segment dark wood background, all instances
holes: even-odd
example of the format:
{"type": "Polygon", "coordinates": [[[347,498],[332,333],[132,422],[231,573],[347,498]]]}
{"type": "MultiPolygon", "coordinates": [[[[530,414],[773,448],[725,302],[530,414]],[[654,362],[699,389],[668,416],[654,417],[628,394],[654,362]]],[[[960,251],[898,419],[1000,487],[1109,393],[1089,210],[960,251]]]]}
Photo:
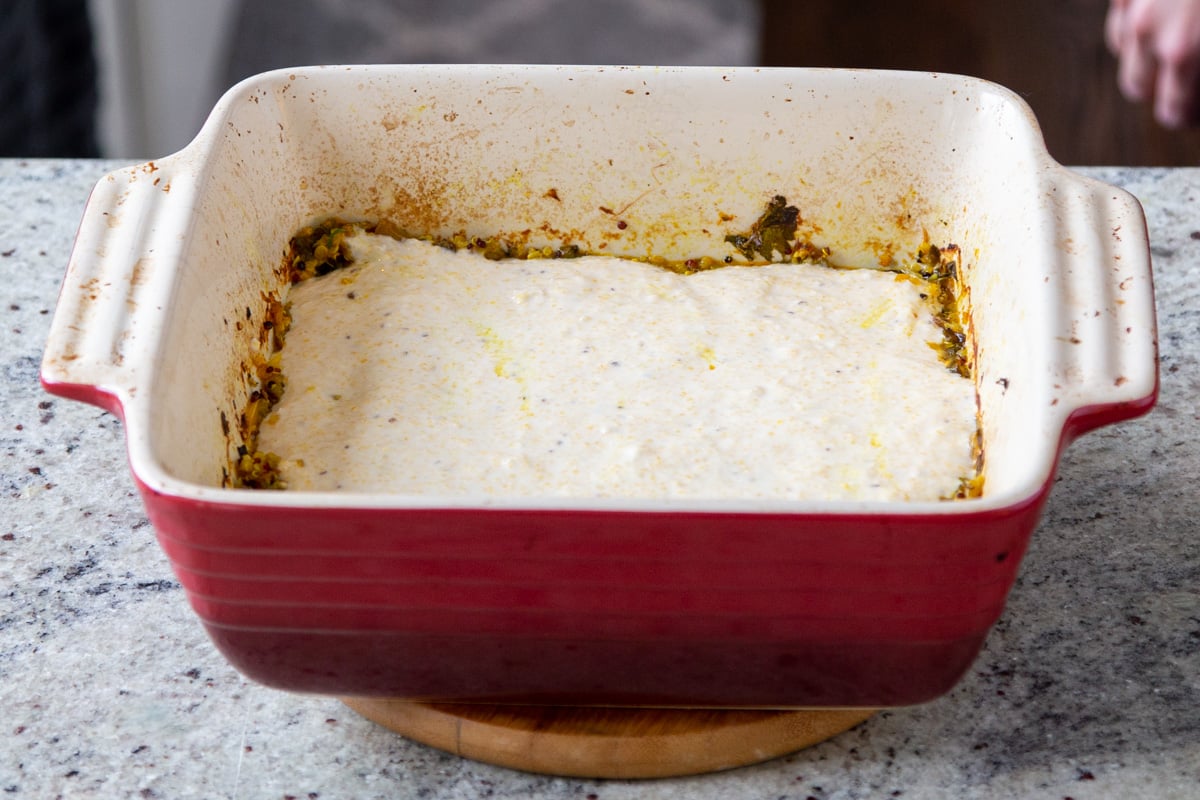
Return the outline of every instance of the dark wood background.
{"type": "Polygon", "coordinates": [[[966,74],[995,81],[1021,94],[1036,113],[1052,156],[1066,165],[1200,166],[1200,131],[1171,132],[1156,125],[1148,108],[1124,100],[1116,86],[1116,62],[1103,43],[1106,0],[850,0],[841,3],[795,0],[763,0],[761,62],[770,66],[826,66],[926,70],[966,74]]]}

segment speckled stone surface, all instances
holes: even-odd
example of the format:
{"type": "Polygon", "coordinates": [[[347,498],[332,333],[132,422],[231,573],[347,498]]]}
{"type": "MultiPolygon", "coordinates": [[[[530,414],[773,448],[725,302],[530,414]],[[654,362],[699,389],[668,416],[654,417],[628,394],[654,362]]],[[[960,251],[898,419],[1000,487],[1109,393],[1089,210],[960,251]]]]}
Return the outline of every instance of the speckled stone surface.
{"type": "Polygon", "coordinates": [[[332,699],[286,694],[246,682],[210,646],[154,539],[126,468],[121,424],[99,409],[47,396],[36,382],[42,347],[77,222],[91,186],[113,162],[0,162],[0,588],[0,794],[15,798],[476,798],[862,798],[1200,798],[1200,272],[1200,170],[1088,169],[1087,173],[1129,189],[1142,200],[1151,226],[1160,314],[1162,393],[1158,409],[1141,419],[1090,434],[1070,447],[1007,609],[971,671],[951,693],[925,706],[888,711],[822,745],[764,764],[713,775],[648,783],[574,780],[534,776],[462,760],[404,740],[365,721],[332,699]]]}

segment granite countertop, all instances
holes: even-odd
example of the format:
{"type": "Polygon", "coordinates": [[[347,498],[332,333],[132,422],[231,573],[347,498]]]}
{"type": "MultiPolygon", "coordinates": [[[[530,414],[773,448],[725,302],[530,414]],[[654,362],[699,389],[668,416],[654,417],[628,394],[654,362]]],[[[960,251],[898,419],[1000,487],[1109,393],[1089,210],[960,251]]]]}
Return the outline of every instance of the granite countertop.
{"type": "Polygon", "coordinates": [[[1080,170],[1131,190],[1143,202],[1151,227],[1160,315],[1162,390],[1159,406],[1147,417],[1091,433],[1070,447],[1005,613],[967,677],[948,695],[923,706],[886,711],[824,744],[759,765],[717,774],[653,782],[596,781],[535,776],[464,760],[405,740],[362,719],[334,699],[281,693],[246,681],[210,645],[154,538],[126,467],[122,425],[107,412],[45,395],[37,383],[42,347],[79,217],[92,184],[117,164],[97,161],[0,161],[0,311],[4,327],[0,357],[0,474],[4,512],[0,530],[0,784],[3,797],[278,798],[501,797],[615,800],[643,796],[705,798],[1028,797],[1051,798],[1200,798],[1200,411],[1200,170],[1130,169],[1080,170]]]}

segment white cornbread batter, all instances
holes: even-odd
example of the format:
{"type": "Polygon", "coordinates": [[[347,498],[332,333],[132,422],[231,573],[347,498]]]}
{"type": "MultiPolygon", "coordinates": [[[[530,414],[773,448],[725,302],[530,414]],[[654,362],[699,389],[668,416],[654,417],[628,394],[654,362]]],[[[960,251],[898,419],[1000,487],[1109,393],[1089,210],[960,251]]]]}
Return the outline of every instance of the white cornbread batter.
{"type": "Polygon", "coordinates": [[[474,253],[361,233],[350,239],[352,266],[291,287],[292,323],[282,355],[288,389],[260,430],[259,450],[277,453],[286,488],[464,496],[934,500],[954,494],[960,478],[973,475],[972,436],[976,428],[974,384],[943,366],[931,344],[942,340],[920,285],[890,273],[787,264],[725,268],[684,276],[642,263],[614,258],[491,261],[474,253]]]}

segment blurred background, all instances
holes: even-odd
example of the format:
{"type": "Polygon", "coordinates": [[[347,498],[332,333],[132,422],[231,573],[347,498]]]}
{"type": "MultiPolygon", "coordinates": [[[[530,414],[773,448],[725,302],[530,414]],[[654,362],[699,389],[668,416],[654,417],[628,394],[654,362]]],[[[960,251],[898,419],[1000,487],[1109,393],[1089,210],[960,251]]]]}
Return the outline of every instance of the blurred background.
{"type": "Polygon", "coordinates": [[[67,0],[0,0],[0,44],[9,61],[0,76],[0,156],[100,156],[148,160],[186,146],[222,92],[240,79],[270,68],[323,63],[583,63],[875,67],[964,73],[997,81],[1022,94],[1037,114],[1053,156],[1071,165],[1200,165],[1200,132],[1169,132],[1155,124],[1148,109],[1126,102],[1116,89],[1116,63],[1102,41],[1107,0],[911,0],[900,4],[891,0],[587,0],[67,0]]]}

